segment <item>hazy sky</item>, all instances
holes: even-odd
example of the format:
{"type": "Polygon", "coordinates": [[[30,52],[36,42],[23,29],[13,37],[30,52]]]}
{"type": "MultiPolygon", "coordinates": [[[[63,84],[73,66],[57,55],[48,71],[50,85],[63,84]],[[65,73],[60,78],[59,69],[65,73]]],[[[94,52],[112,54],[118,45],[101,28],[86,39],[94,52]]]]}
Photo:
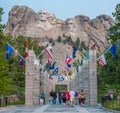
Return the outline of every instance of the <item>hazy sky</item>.
{"type": "Polygon", "coordinates": [[[55,14],[56,17],[60,19],[65,20],[68,18],[72,18],[76,16],[77,15],[85,15],[90,17],[91,19],[94,18],[99,15],[103,14],[110,15],[112,18],[112,12],[115,12],[115,8],[118,3],[120,3],[120,0],[0,0],[0,7],[2,7],[3,8],[5,13],[4,14],[2,17],[2,23],[4,23],[6,24],[8,20],[8,13],[14,5],[25,5],[31,8],[36,12],[38,12],[42,9],[46,10],[48,13],[52,13],[55,14]]]}

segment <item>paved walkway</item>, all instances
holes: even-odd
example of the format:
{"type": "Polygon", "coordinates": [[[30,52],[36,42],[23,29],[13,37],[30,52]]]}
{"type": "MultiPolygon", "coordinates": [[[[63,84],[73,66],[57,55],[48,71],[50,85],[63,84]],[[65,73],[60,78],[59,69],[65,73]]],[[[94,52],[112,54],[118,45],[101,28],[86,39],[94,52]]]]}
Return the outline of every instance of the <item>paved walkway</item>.
{"type": "Polygon", "coordinates": [[[9,108],[4,109],[0,109],[0,113],[112,113],[114,112],[110,112],[102,109],[98,106],[96,107],[90,107],[86,105],[87,106],[81,107],[78,105],[76,105],[73,107],[68,106],[64,107],[63,105],[57,104],[53,104],[49,105],[51,104],[47,104],[43,106],[38,106],[28,107],[20,106],[9,108]]]}

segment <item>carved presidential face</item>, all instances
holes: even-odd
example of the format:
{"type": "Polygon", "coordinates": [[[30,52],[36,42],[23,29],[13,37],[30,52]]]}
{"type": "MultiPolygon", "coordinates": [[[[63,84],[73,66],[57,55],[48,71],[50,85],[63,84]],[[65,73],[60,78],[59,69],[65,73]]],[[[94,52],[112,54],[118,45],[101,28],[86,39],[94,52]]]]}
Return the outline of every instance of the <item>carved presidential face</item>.
{"type": "Polygon", "coordinates": [[[51,14],[48,15],[48,20],[50,24],[55,25],[56,23],[56,19],[55,15],[51,14]]]}
{"type": "Polygon", "coordinates": [[[67,25],[68,29],[72,31],[75,27],[75,25],[74,21],[70,19],[70,20],[67,21],[67,25]]]}
{"type": "Polygon", "coordinates": [[[47,21],[47,15],[48,15],[46,11],[44,10],[40,10],[39,14],[38,12],[40,21],[47,21]]]}
{"type": "Polygon", "coordinates": [[[63,23],[61,19],[60,21],[59,18],[56,22],[57,27],[61,27],[63,23]]]}

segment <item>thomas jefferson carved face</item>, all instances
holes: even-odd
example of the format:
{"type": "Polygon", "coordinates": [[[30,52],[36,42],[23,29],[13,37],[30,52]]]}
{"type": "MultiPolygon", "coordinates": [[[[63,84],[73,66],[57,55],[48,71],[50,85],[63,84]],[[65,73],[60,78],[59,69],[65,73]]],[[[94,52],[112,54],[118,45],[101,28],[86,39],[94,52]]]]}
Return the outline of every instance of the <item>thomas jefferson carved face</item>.
{"type": "Polygon", "coordinates": [[[56,19],[55,15],[51,14],[48,15],[48,20],[50,24],[55,25],[56,23],[56,19]]]}
{"type": "Polygon", "coordinates": [[[40,21],[47,21],[47,15],[48,15],[46,11],[44,10],[40,10],[39,14],[38,12],[40,21]]]}

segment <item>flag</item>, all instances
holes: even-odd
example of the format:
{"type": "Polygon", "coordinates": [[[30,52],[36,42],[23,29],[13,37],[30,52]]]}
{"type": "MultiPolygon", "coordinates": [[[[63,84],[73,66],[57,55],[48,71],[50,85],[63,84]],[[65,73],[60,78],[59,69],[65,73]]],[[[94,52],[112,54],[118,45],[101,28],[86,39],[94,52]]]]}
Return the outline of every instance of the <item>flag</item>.
{"type": "Polygon", "coordinates": [[[77,48],[76,50],[75,46],[72,46],[73,50],[72,57],[75,58],[76,56],[77,48]]]}
{"type": "Polygon", "coordinates": [[[25,50],[25,58],[28,58],[28,41],[26,39],[25,50]]]}
{"type": "Polygon", "coordinates": [[[58,75],[58,82],[60,82],[60,75],[58,75]]]}
{"type": "Polygon", "coordinates": [[[93,46],[96,51],[97,51],[97,46],[95,42],[93,45],[93,46]]]}
{"type": "Polygon", "coordinates": [[[6,56],[6,60],[8,60],[10,56],[14,51],[13,47],[11,45],[7,44],[6,50],[7,50],[6,56]]]}
{"type": "Polygon", "coordinates": [[[105,66],[107,64],[106,61],[104,54],[102,54],[99,59],[99,63],[101,66],[105,66]]]}
{"type": "Polygon", "coordinates": [[[39,67],[40,67],[40,65],[39,60],[35,58],[33,61],[34,63],[35,68],[36,66],[39,67]]]}
{"type": "Polygon", "coordinates": [[[58,82],[63,81],[64,81],[64,77],[63,77],[60,75],[58,75],[58,82]]]}
{"type": "Polygon", "coordinates": [[[45,70],[44,66],[39,62],[39,66],[40,72],[44,72],[45,70]]]}
{"type": "Polygon", "coordinates": [[[49,70],[54,70],[55,68],[56,60],[49,68],[49,70]]]}
{"type": "Polygon", "coordinates": [[[89,59],[90,57],[90,56],[89,52],[86,52],[86,59],[89,59]]]}
{"type": "Polygon", "coordinates": [[[72,59],[68,54],[66,57],[66,62],[67,64],[71,63],[72,59]]]}
{"type": "Polygon", "coordinates": [[[71,64],[70,64],[72,60],[72,59],[68,54],[66,57],[66,63],[68,68],[72,67],[71,66],[71,64]]]}
{"type": "Polygon", "coordinates": [[[58,66],[54,71],[53,73],[56,74],[58,74],[59,71],[58,66]]]}
{"type": "Polygon", "coordinates": [[[49,64],[53,58],[52,52],[51,54],[52,48],[50,44],[45,50],[45,51],[49,57],[48,62],[49,64]]]}
{"type": "Polygon", "coordinates": [[[71,65],[72,64],[67,64],[67,68],[68,66],[70,69],[71,65]]]}
{"type": "Polygon", "coordinates": [[[64,81],[64,77],[61,77],[61,81],[64,81]]]}
{"type": "Polygon", "coordinates": [[[75,73],[72,71],[71,71],[67,74],[72,78],[76,77],[75,76],[75,73]]]}
{"type": "Polygon", "coordinates": [[[21,56],[20,58],[20,66],[23,66],[24,64],[24,60],[21,56]]]}
{"type": "Polygon", "coordinates": [[[53,80],[52,74],[51,76],[50,74],[49,79],[53,80]]]}
{"type": "Polygon", "coordinates": [[[116,51],[116,46],[114,45],[109,49],[110,51],[113,55],[116,60],[118,57],[116,51]]]}

